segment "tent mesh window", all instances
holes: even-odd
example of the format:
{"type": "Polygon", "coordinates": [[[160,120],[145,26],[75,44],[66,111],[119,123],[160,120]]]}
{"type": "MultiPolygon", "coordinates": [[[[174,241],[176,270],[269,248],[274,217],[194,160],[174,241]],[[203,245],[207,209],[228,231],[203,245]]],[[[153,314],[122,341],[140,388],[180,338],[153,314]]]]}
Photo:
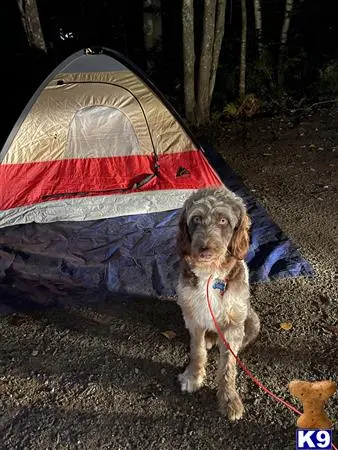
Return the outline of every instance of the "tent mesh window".
{"type": "Polygon", "coordinates": [[[140,154],[140,146],[134,129],[132,124],[126,115],[119,110],[115,108],[107,106],[93,106],[80,109],[73,118],[69,129],[65,154],[65,158],[90,158],[120,156],[125,156],[135,154],[140,154]]]}

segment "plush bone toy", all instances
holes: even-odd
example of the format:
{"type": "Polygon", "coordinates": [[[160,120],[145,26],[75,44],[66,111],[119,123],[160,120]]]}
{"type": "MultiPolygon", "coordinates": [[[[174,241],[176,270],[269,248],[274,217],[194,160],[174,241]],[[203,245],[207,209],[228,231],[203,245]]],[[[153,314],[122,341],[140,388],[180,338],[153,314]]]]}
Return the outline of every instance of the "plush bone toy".
{"type": "Polygon", "coordinates": [[[297,419],[297,425],[299,428],[312,429],[328,429],[332,427],[332,422],[325,413],[324,408],[326,402],[336,391],[336,383],[328,380],[312,382],[298,380],[294,380],[289,383],[289,391],[303,403],[303,414],[297,419]]]}

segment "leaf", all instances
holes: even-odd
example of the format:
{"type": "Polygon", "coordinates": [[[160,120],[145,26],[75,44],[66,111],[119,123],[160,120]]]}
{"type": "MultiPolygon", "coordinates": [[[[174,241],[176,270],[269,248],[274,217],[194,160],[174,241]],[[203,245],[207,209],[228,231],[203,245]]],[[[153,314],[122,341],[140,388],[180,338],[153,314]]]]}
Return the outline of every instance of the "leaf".
{"type": "Polygon", "coordinates": [[[284,330],[290,330],[292,327],[292,323],[288,322],[284,322],[280,324],[280,328],[284,330]]]}
{"type": "Polygon", "coordinates": [[[223,112],[226,116],[236,117],[234,116],[236,116],[238,112],[238,108],[235,103],[229,103],[224,107],[223,112]]]}
{"type": "Polygon", "coordinates": [[[176,337],[176,333],[172,331],[168,330],[169,331],[164,331],[160,333],[168,339],[172,339],[176,337]]]}

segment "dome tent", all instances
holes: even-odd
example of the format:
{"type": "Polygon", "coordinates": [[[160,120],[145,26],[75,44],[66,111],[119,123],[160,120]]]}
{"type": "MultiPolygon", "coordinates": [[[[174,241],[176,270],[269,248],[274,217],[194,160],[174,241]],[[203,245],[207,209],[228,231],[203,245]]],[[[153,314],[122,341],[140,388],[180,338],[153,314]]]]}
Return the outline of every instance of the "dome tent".
{"type": "Polygon", "coordinates": [[[20,292],[35,297],[38,292],[73,292],[70,298],[76,299],[75,290],[91,289],[149,295],[174,295],[178,264],[174,239],[176,231],[178,212],[184,201],[196,189],[226,184],[246,200],[253,220],[253,241],[249,258],[252,262],[252,277],[263,280],[275,276],[290,276],[309,273],[310,269],[289,240],[268,217],[264,210],[248,195],[236,177],[221,159],[215,161],[216,155],[203,149],[195,140],[170,105],[140,70],[116,52],[101,48],[77,52],[60,64],[41,85],[19,117],[0,154],[0,290],[2,300],[12,302],[20,292]],[[268,257],[262,259],[261,250],[269,239],[268,257]],[[261,229],[269,232],[263,235],[261,229]]]}
{"type": "Polygon", "coordinates": [[[23,112],[6,142],[1,153],[0,180],[0,226],[6,226],[20,223],[94,219],[134,213],[150,212],[180,206],[182,199],[189,195],[188,190],[222,183],[200,150],[154,92],[133,72],[104,50],[97,54],[79,52],[64,61],[39,88],[23,112]],[[128,195],[128,202],[119,195],[124,193],[128,195]]]}

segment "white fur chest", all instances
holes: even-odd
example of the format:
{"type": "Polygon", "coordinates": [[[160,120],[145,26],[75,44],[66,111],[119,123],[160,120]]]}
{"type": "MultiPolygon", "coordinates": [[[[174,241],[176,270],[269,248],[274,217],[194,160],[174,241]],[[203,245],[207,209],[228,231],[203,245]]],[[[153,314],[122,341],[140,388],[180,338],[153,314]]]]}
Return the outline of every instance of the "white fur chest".
{"type": "Polygon", "coordinates": [[[233,303],[231,296],[228,291],[224,274],[215,274],[209,279],[210,276],[204,273],[195,273],[198,277],[198,283],[196,287],[193,287],[184,283],[184,280],[180,279],[178,286],[178,304],[181,306],[186,326],[190,330],[197,326],[201,327],[208,330],[216,331],[212,317],[208,306],[207,295],[207,287],[208,289],[210,304],[213,312],[216,318],[217,322],[224,325],[228,321],[228,317],[233,303]],[[226,285],[222,296],[222,281],[226,285]]]}

